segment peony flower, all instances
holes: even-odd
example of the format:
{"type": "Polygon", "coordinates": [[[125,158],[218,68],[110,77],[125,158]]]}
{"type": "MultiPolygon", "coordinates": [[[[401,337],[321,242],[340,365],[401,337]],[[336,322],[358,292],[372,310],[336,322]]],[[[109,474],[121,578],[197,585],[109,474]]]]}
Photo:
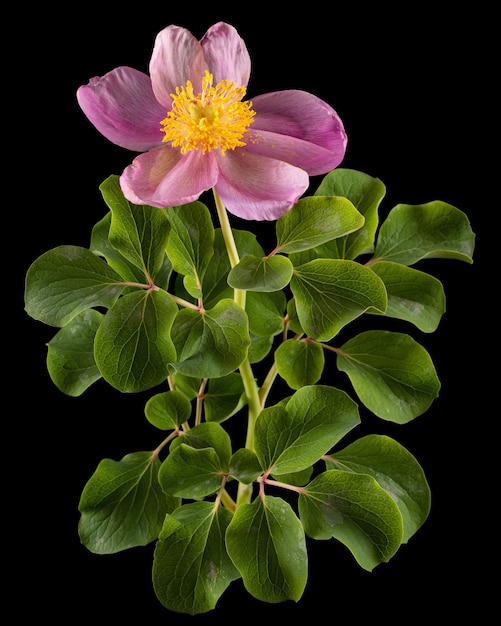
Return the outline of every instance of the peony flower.
{"type": "Polygon", "coordinates": [[[336,112],[326,103],[312,94],[299,90],[285,90],[257,96],[250,101],[244,99],[251,69],[251,61],[245,44],[233,26],[220,22],[210,27],[200,42],[186,29],[171,24],[157,35],[149,67],[150,76],[130,67],[119,67],[101,77],[95,77],[76,91],[79,104],[91,123],[110,141],[122,147],[140,153],[122,173],[119,184],[129,202],[157,207],[179,206],[195,200],[205,191],[213,187],[230,213],[248,220],[274,220],[288,211],[308,188],[309,176],[324,174],[337,167],[344,157],[347,139],[343,125],[336,112]]]}

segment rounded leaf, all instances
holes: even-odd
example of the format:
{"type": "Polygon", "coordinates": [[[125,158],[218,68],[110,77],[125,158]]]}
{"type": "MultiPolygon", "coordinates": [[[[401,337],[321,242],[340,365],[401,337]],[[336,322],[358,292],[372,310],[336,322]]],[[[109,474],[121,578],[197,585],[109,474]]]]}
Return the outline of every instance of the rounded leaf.
{"type": "Polygon", "coordinates": [[[223,479],[223,471],[221,467],[221,462],[214,448],[209,447],[197,449],[185,444],[181,443],[171,451],[160,467],[158,478],[160,484],[164,492],[172,496],[177,496],[182,498],[201,499],[208,495],[215,493],[221,486],[223,479]]]}
{"type": "Polygon", "coordinates": [[[332,195],[343,196],[350,200],[364,218],[364,225],[354,232],[333,242],[337,244],[335,250],[331,249],[333,255],[326,258],[336,258],[355,259],[361,254],[372,248],[379,220],[378,211],[379,206],[386,193],[386,188],[381,180],[359,171],[345,168],[336,168],[325,176],[314,195],[332,195]]]}
{"type": "Polygon", "coordinates": [[[89,309],[81,313],[58,332],[48,344],[47,361],[47,366],[50,377],[59,390],[68,395],[75,397],[81,395],[92,383],[101,378],[101,374],[95,362],[94,355],[94,341],[97,330],[103,318],[102,314],[95,310],[89,309]]]}
{"type": "Polygon", "coordinates": [[[401,513],[404,527],[402,542],[405,543],[423,524],[429,515],[431,502],[430,489],[422,468],[412,454],[400,444],[389,437],[381,435],[368,435],[357,440],[343,449],[331,454],[326,461],[327,469],[348,469],[353,472],[370,475],[374,477],[382,488],[394,499],[401,513]]]}
{"type": "Polygon", "coordinates": [[[157,479],[160,463],[156,455],[150,452],[137,452],[125,456],[119,461],[105,459],[100,462],[95,472],[86,484],[81,496],[78,509],[81,513],[79,524],[79,533],[82,543],[92,552],[99,554],[112,554],[133,547],[146,545],[156,539],[161,529],[166,513],[174,508],[179,502],[163,493],[157,479]]]}
{"type": "Polygon", "coordinates": [[[170,330],[177,311],[177,306],[168,294],[160,290],[148,292],[138,290],[123,296],[105,316],[96,334],[95,343],[95,359],[103,377],[109,384],[123,392],[139,392],[153,387],[164,381],[168,374],[169,365],[176,360],[176,352],[170,334],[170,330]]]}
{"type": "Polygon", "coordinates": [[[311,466],[333,447],[343,436],[360,423],[357,405],[345,392],[326,385],[311,385],[303,387],[297,391],[285,402],[263,409],[256,420],[255,433],[255,450],[263,469],[270,469],[274,475],[288,474],[298,472],[311,466]]]}
{"type": "Polygon", "coordinates": [[[389,561],[401,545],[403,533],[403,524],[401,514],[395,502],[372,476],[337,470],[330,470],[321,474],[304,488],[299,497],[299,514],[307,535],[316,539],[326,539],[333,537],[340,541],[350,550],[360,566],[369,571],[380,563],[389,561]]]}
{"type": "Polygon", "coordinates": [[[265,602],[275,603],[290,600],[299,601],[306,585],[308,573],[308,563],[304,531],[300,521],[288,503],[278,497],[267,496],[257,499],[251,504],[243,504],[238,507],[227,529],[226,542],[228,553],[234,564],[240,572],[247,591],[256,598],[265,602]]]}
{"type": "Polygon", "coordinates": [[[355,390],[363,404],[379,417],[386,420],[403,424],[424,413],[438,395],[440,384],[432,361],[427,351],[411,337],[405,334],[388,331],[365,331],[341,346],[337,358],[337,367],[348,375],[355,390]]]}
{"type": "Polygon", "coordinates": [[[155,395],[149,399],[145,406],[145,415],[149,422],[161,430],[175,429],[185,422],[188,421],[191,415],[192,407],[191,403],[188,399],[182,392],[175,390],[166,391],[155,395]]]}
{"type": "MultiPolygon", "coordinates": [[[[410,267],[397,263],[381,261],[371,265],[371,269],[381,278],[385,285],[388,295],[388,304],[384,316],[405,320],[413,324],[424,332],[434,332],[438,326],[442,315],[446,309],[446,302],[444,290],[441,282],[437,279],[430,275],[410,267]]],[[[377,310],[373,313],[381,315],[377,310]]]]}
{"type": "Polygon", "coordinates": [[[347,198],[339,195],[316,195],[315,196],[302,198],[284,215],[277,220],[276,226],[278,243],[276,248],[281,252],[294,253],[313,248],[333,239],[346,235],[361,228],[364,223],[364,218],[347,198]]]}
{"type": "Polygon", "coordinates": [[[231,519],[231,513],[222,506],[214,506],[214,502],[195,502],[180,506],[171,514],[167,515],[155,548],[152,575],[152,579],[155,592],[162,605],[171,611],[193,615],[207,612],[215,608],[217,601],[232,581],[241,577],[228,556],[225,546],[225,531],[231,519]]]}
{"type": "Polygon", "coordinates": [[[435,201],[420,205],[399,204],[391,210],[387,218],[381,226],[374,254],[374,259],[391,261],[407,265],[411,265],[424,258],[450,258],[472,263],[475,238],[467,217],[464,213],[452,205],[439,201],[435,201]]]}
{"type": "Polygon", "coordinates": [[[383,282],[371,269],[353,261],[329,259],[317,259],[295,268],[291,284],[291,289],[295,298],[295,304],[299,320],[308,336],[319,341],[329,341],[347,324],[371,308],[384,312],[387,305],[387,293],[383,282]]]}
{"type": "Polygon", "coordinates": [[[268,292],[257,292],[249,291],[246,296],[246,309],[249,319],[249,329],[252,334],[260,336],[266,336],[275,335],[283,332],[286,306],[286,297],[283,291],[268,292]]]}
{"type": "Polygon", "coordinates": [[[228,276],[228,284],[235,289],[254,291],[271,292],[281,290],[289,284],[292,274],[293,267],[291,262],[287,257],[277,254],[267,257],[256,257],[249,255],[243,257],[231,270],[228,276]]]}
{"type": "Polygon", "coordinates": [[[178,357],[175,367],[176,371],[191,377],[212,378],[225,376],[234,371],[246,358],[250,340],[248,328],[248,319],[245,311],[231,300],[223,299],[213,308],[202,312],[190,309],[181,309],[177,315],[172,328],[172,334],[178,357]]]}
{"type": "Polygon", "coordinates": [[[296,390],[306,385],[313,385],[319,381],[323,371],[325,360],[323,348],[317,343],[309,341],[298,341],[290,339],[282,343],[277,349],[275,353],[275,360],[278,372],[291,388],[296,390]]]}
{"type": "Polygon", "coordinates": [[[44,253],[30,266],[26,275],[25,290],[25,310],[33,318],[51,326],[62,327],[84,310],[100,306],[108,308],[112,307],[123,290],[122,278],[99,257],[87,249],[76,246],[64,245],[44,253]]]}

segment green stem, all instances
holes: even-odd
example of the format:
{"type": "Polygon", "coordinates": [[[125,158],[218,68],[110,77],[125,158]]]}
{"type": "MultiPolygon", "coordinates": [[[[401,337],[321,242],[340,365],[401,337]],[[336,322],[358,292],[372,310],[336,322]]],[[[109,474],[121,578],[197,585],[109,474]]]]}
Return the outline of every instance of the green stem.
{"type": "MultiPolygon", "coordinates": [[[[262,409],[259,395],[259,391],[249,360],[245,359],[239,368],[245,391],[248,402],[248,420],[245,447],[254,451],[254,431],[257,418],[262,409]]],[[[239,483],[237,494],[237,507],[243,503],[250,503],[252,495],[253,487],[252,483],[250,484],[239,483]]]]}
{"type": "MultiPolygon", "coordinates": [[[[226,209],[215,189],[213,189],[213,194],[220,224],[229,259],[232,268],[239,263],[239,256],[234,239],[233,234],[226,209]]],[[[245,309],[246,292],[244,290],[236,289],[234,291],[234,301],[244,309],[245,309]]]]}
{"type": "Polygon", "coordinates": [[[259,393],[259,397],[260,403],[262,407],[265,405],[267,397],[276,378],[278,374],[276,363],[274,362],[264,381],[262,385],[259,393]]]}
{"type": "MultiPolygon", "coordinates": [[[[262,408],[259,395],[259,390],[249,360],[246,358],[239,368],[245,391],[248,403],[248,421],[245,447],[254,451],[254,432],[256,420],[262,408]]],[[[214,197],[220,224],[231,267],[234,267],[239,261],[239,257],[228,216],[226,209],[215,189],[213,189],[214,197]]],[[[252,485],[247,485],[240,483],[238,488],[237,501],[237,507],[241,504],[250,502],[252,493],[252,485]]],[[[245,290],[234,289],[234,301],[245,310],[245,290]]]]}
{"type": "Polygon", "coordinates": [[[254,432],[256,420],[262,409],[258,387],[249,361],[246,359],[240,366],[240,372],[242,379],[248,402],[248,426],[245,447],[251,450],[254,450],[254,432]]]}
{"type": "Polygon", "coordinates": [[[220,493],[220,498],[223,505],[228,509],[234,512],[236,508],[236,504],[226,490],[227,489],[222,489],[220,493]]]}

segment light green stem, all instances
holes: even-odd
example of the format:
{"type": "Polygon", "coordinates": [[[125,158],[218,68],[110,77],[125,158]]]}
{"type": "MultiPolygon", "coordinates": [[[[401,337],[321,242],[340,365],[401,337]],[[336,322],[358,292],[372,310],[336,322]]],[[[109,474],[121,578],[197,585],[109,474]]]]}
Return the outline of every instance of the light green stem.
{"type": "Polygon", "coordinates": [[[249,360],[247,358],[240,366],[240,372],[242,379],[248,402],[248,426],[245,447],[251,450],[254,450],[254,432],[256,420],[262,409],[262,406],[260,400],[258,387],[255,379],[253,373],[249,360]]]}
{"type": "MultiPolygon", "coordinates": [[[[246,358],[239,368],[245,391],[248,403],[248,421],[245,447],[254,451],[254,432],[256,420],[262,409],[259,394],[259,390],[249,360],[246,358]]],[[[226,209],[214,188],[213,191],[214,197],[219,220],[231,267],[237,265],[239,261],[239,257],[226,209]]],[[[241,504],[250,502],[252,491],[252,485],[247,485],[240,483],[238,488],[237,501],[237,507],[241,504]]],[[[246,290],[234,289],[234,301],[245,310],[246,297],[246,290]]]]}
{"type": "MultiPolygon", "coordinates": [[[[213,189],[213,193],[216,207],[221,228],[229,259],[232,268],[239,263],[239,256],[234,239],[233,234],[226,209],[215,189],[213,189]]],[[[246,293],[244,290],[236,289],[234,291],[234,301],[245,310],[246,293]]]]}

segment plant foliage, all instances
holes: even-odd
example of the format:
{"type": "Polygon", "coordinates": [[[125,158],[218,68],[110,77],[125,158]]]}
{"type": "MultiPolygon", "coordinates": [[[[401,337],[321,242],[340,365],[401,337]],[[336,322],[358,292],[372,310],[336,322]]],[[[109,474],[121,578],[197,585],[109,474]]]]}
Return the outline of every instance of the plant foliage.
{"type": "Polygon", "coordinates": [[[65,395],[80,396],[100,379],[122,393],[152,392],[143,414],[160,435],[148,451],[132,451],[119,460],[103,459],[87,482],[80,497],[80,540],[93,553],[108,554],[155,542],[152,586],[161,603],[174,612],[197,614],[212,610],[233,580],[241,578],[249,594],[265,602],[299,601],[307,583],[309,540],[336,540],[345,546],[359,566],[368,571],[391,559],[425,522],[430,511],[430,490],[423,470],[412,454],[391,437],[375,434],[355,438],[362,405],[383,421],[405,424],[425,413],[439,393],[440,383],[430,355],[410,333],[433,333],[446,309],[443,284],[418,266],[423,259],[441,258],[473,263],[474,236],[464,212],[444,202],[395,206],[380,225],[379,207],[386,191],[382,182],[361,172],[339,168],[326,175],[313,196],[303,198],[275,223],[275,241],[267,251],[248,230],[232,230],[239,259],[231,265],[225,245],[228,233],[214,227],[209,209],[201,201],[164,209],[133,205],[122,196],[117,176],[111,176],[99,187],[108,211],[93,230],[89,248],[67,245],[48,251],[33,262],[26,275],[25,305],[28,315],[56,329],[47,349],[47,368],[53,382],[65,395]],[[365,314],[375,327],[340,341],[354,321],[365,314]],[[232,440],[226,426],[231,419],[247,425],[246,441],[232,440]],[[400,320],[409,333],[377,328],[381,318],[400,320]],[[287,391],[277,403],[269,392],[278,381],[287,391]]]}

